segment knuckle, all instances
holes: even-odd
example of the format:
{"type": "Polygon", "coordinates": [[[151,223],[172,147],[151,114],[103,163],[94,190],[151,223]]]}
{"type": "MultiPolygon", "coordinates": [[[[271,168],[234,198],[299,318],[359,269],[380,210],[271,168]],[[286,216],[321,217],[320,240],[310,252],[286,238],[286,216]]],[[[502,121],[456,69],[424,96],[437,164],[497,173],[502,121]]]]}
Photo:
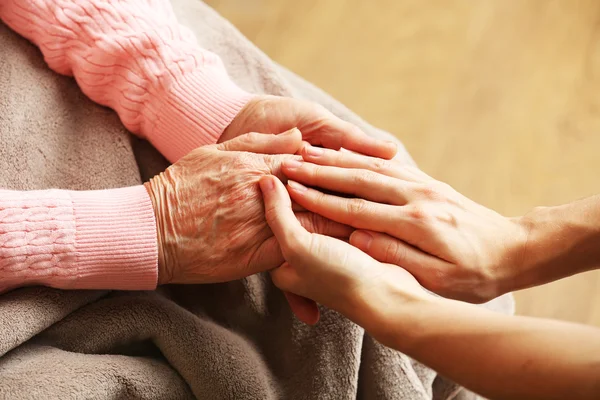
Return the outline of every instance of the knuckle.
{"type": "Polygon", "coordinates": [[[352,199],[347,202],[347,212],[350,214],[359,215],[365,213],[368,209],[368,204],[365,200],[361,199],[352,199]]]}
{"type": "Polygon", "coordinates": [[[399,246],[395,242],[390,241],[384,245],[383,250],[383,257],[386,262],[391,262],[397,264],[401,264],[404,259],[405,261],[406,255],[406,249],[399,246]]]}
{"type": "Polygon", "coordinates": [[[371,171],[363,170],[360,170],[356,171],[353,178],[354,182],[355,185],[360,186],[377,181],[377,176],[371,171]]]}
{"type": "Polygon", "coordinates": [[[310,216],[310,228],[313,229],[309,231],[316,233],[323,232],[325,227],[325,221],[317,214],[311,213],[310,216]]]}
{"type": "Polygon", "coordinates": [[[313,192],[314,198],[314,200],[317,205],[326,206],[327,206],[328,201],[327,200],[327,196],[326,194],[319,191],[315,191],[317,192],[313,192]]]}
{"type": "Polygon", "coordinates": [[[421,221],[426,220],[427,216],[426,212],[422,206],[414,205],[408,208],[406,212],[407,212],[408,217],[412,219],[417,221],[421,221]]]}
{"type": "Polygon", "coordinates": [[[262,134],[257,132],[248,132],[244,137],[245,141],[251,143],[256,141],[260,139],[262,134]]]}
{"type": "Polygon", "coordinates": [[[377,158],[373,159],[371,167],[373,171],[380,172],[387,171],[391,168],[391,164],[389,160],[379,159],[380,158],[377,158]]]}
{"type": "Polygon", "coordinates": [[[415,188],[415,190],[418,194],[424,198],[429,199],[435,199],[439,197],[440,195],[438,188],[430,184],[423,184],[425,185],[420,185],[415,188]]]}
{"type": "Polygon", "coordinates": [[[436,293],[444,293],[447,285],[450,280],[447,271],[441,269],[435,268],[437,269],[430,270],[427,275],[426,282],[427,282],[426,286],[432,291],[436,293]]]}
{"type": "Polygon", "coordinates": [[[322,166],[304,163],[304,167],[305,166],[309,168],[306,168],[310,177],[315,180],[315,181],[320,179],[323,175],[324,174],[324,170],[322,166]]]}

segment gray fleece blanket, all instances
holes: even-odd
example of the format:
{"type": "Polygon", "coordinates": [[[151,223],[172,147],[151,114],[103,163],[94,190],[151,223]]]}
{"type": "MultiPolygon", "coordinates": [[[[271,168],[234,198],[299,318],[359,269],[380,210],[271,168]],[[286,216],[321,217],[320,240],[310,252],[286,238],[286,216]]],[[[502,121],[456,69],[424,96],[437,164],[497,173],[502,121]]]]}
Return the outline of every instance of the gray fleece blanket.
{"type": "MultiPolygon", "coordinates": [[[[211,285],[169,286],[150,292],[66,291],[37,287],[19,289],[0,296],[0,399],[138,398],[143,399],[428,399],[471,398],[470,394],[419,363],[376,342],[360,328],[333,311],[323,310],[321,322],[313,328],[299,323],[290,312],[282,294],[271,284],[268,275],[256,275],[240,281],[211,285]]],[[[0,187],[21,190],[56,188],[84,190],[135,185],[166,168],[167,162],[148,144],[132,137],[122,126],[114,112],[91,103],[79,90],[74,80],[54,74],[46,66],[38,49],[0,24],[0,187]]],[[[369,125],[332,98],[274,63],[204,3],[192,0],[181,0],[173,2],[181,22],[194,30],[201,45],[220,55],[234,80],[249,92],[289,96],[316,101],[373,136],[392,137],[369,125]]],[[[512,297],[506,296],[485,306],[503,312],[513,312],[512,297]]],[[[398,157],[408,163],[413,162],[403,149],[398,157]]]]}

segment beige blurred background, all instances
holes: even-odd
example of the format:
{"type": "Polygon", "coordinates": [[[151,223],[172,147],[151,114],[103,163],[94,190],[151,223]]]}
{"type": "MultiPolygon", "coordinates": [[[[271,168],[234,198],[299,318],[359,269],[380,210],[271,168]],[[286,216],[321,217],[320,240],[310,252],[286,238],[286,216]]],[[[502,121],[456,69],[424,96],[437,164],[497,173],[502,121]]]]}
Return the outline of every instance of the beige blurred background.
{"type": "MultiPolygon", "coordinates": [[[[555,205],[600,192],[600,2],[595,0],[385,0],[208,0],[210,4],[235,25],[253,42],[273,59],[326,90],[374,125],[394,133],[404,144],[422,169],[479,202],[509,216],[521,215],[537,205],[555,205]]],[[[599,271],[563,280],[546,286],[516,293],[519,314],[558,318],[600,326],[600,275],[599,271]]]]}

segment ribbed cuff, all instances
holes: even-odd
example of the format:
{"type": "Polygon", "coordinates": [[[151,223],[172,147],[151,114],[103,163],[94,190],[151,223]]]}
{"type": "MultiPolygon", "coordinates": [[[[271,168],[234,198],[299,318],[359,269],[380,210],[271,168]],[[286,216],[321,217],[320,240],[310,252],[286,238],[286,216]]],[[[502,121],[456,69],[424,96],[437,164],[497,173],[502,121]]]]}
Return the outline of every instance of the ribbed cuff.
{"type": "Polygon", "coordinates": [[[225,129],[244,106],[254,96],[241,89],[232,82],[225,72],[214,68],[205,68],[188,74],[174,84],[167,95],[154,95],[144,111],[144,116],[152,125],[147,135],[148,140],[171,162],[175,162],[195,148],[205,145],[216,143],[225,129]]]}
{"type": "Polygon", "coordinates": [[[156,226],[154,213],[151,201],[147,192],[143,186],[97,191],[69,191],[72,200],[76,231],[75,245],[77,277],[73,282],[73,288],[84,289],[149,290],[157,286],[157,265],[158,260],[156,226]]]}

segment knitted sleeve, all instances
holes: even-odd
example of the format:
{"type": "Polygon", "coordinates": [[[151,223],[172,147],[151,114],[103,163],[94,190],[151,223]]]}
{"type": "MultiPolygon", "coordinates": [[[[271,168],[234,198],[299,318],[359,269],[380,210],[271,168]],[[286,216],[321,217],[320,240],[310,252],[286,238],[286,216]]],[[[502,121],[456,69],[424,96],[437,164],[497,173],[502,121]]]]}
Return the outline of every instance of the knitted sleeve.
{"type": "Polygon", "coordinates": [[[167,159],[174,162],[198,146],[215,143],[224,130],[251,97],[231,81],[219,57],[199,47],[193,33],[178,23],[168,0],[1,0],[0,5],[0,18],[15,31],[39,46],[49,66],[58,73],[75,77],[83,92],[97,103],[114,109],[127,129],[149,140],[167,159]]]}
{"type": "Polygon", "coordinates": [[[42,285],[65,289],[155,289],[157,282],[157,250],[156,227],[152,204],[148,194],[143,186],[94,191],[68,191],[64,190],[20,191],[0,190],[0,292],[17,287],[32,285],[42,285]]]}

